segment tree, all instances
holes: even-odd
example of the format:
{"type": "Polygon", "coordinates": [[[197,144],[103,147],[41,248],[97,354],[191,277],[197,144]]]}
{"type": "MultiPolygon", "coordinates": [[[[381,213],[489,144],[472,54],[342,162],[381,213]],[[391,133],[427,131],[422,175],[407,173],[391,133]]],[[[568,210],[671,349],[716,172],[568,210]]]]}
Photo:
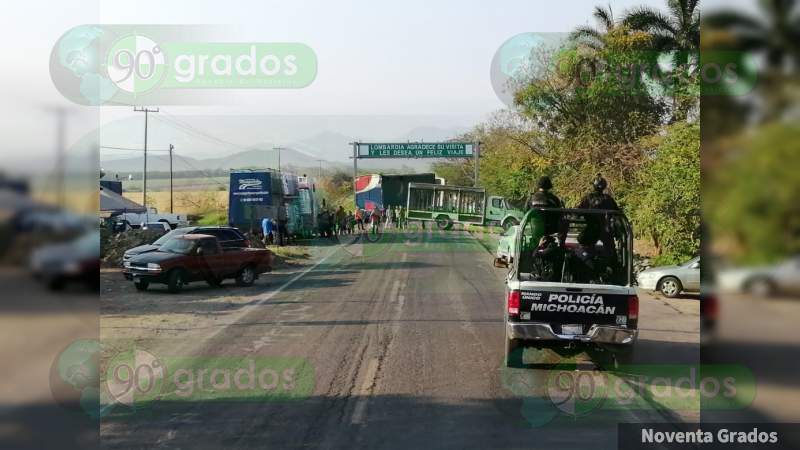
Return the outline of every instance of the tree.
{"type": "Polygon", "coordinates": [[[741,263],[765,263],[779,260],[800,252],[800,203],[797,198],[800,187],[800,171],[796,170],[800,158],[800,141],[796,138],[800,132],[800,126],[785,124],[772,124],[759,129],[754,133],[740,139],[733,145],[741,150],[723,162],[706,182],[706,192],[704,196],[704,212],[710,220],[711,229],[720,250],[741,263]]]}
{"type": "Polygon", "coordinates": [[[705,15],[703,21],[704,50],[734,51],[749,57],[755,54],[764,55],[766,63],[764,70],[759,75],[758,92],[762,100],[760,119],[762,123],[778,119],[789,109],[794,106],[793,95],[786,91],[786,87],[796,83],[794,72],[800,61],[800,17],[797,0],[762,0],[758,2],[760,15],[752,16],[731,9],[727,9],[705,15]]]}
{"type": "Polygon", "coordinates": [[[617,26],[610,4],[607,8],[596,6],[594,10],[593,15],[600,26],[600,29],[589,26],[582,26],[575,29],[570,35],[570,39],[576,42],[595,50],[601,50],[605,45],[605,36],[615,30],[617,26]]]}
{"type": "Polygon", "coordinates": [[[599,142],[613,145],[636,142],[642,137],[654,132],[663,120],[665,109],[663,99],[654,96],[647,85],[642,82],[643,77],[638,68],[654,64],[654,55],[641,51],[650,47],[650,36],[644,32],[631,32],[623,27],[612,30],[603,36],[605,46],[597,51],[586,52],[580,47],[573,44],[540,56],[546,60],[540,65],[546,69],[515,93],[515,102],[520,111],[540,127],[561,139],[571,139],[577,136],[579,141],[589,139],[593,142],[599,142]]]}
{"type": "Polygon", "coordinates": [[[699,0],[668,0],[667,4],[669,13],[665,14],[658,10],[648,7],[638,7],[628,12],[623,20],[623,24],[633,30],[648,32],[651,36],[651,50],[663,53],[668,53],[672,56],[673,66],[669,77],[659,76],[659,82],[672,93],[672,110],[669,121],[674,122],[688,119],[690,111],[699,109],[699,80],[696,68],[699,61],[700,33],[700,21],[699,0]]]}
{"type": "Polygon", "coordinates": [[[668,0],[669,15],[649,7],[639,7],[632,10],[623,18],[623,23],[631,29],[648,32],[653,36],[652,43],[652,49],[664,52],[676,51],[681,60],[677,62],[684,64],[688,62],[689,52],[699,51],[700,41],[700,21],[699,0],[668,0]]]}
{"type": "Polygon", "coordinates": [[[638,174],[637,187],[627,198],[629,205],[628,212],[638,235],[651,239],[659,252],[659,263],[675,263],[685,261],[699,252],[700,238],[700,196],[701,192],[700,177],[700,124],[677,123],[667,127],[665,135],[654,138],[655,153],[638,174]]]}

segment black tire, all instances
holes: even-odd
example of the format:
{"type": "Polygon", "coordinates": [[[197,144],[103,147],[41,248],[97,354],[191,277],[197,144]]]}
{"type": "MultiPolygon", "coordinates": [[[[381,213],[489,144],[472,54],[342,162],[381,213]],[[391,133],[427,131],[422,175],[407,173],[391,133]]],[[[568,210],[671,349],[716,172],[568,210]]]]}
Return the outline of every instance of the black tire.
{"type": "Polygon", "coordinates": [[[512,227],[516,225],[519,225],[519,221],[515,218],[508,218],[502,225],[503,231],[507,231],[512,227]]]}
{"type": "Polygon", "coordinates": [[[436,218],[436,223],[437,227],[441,230],[448,230],[452,228],[453,223],[451,219],[447,216],[443,215],[441,215],[436,218]]]}
{"type": "Polygon", "coordinates": [[[764,277],[758,277],[747,281],[745,284],[745,288],[748,293],[756,297],[760,297],[764,298],[773,296],[777,290],[774,282],[768,278],[764,277]]]}
{"type": "Polygon", "coordinates": [[[504,356],[505,366],[511,368],[518,368],[523,367],[523,355],[524,349],[519,339],[514,339],[506,338],[505,347],[505,354],[504,356]]]}
{"type": "Polygon", "coordinates": [[[182,289],[185,282],[184,275],[183,271],[179,269],[174,269],[169,273],[168,282],[168,291],[171,293],[179,293],[182,289]]]}
{"type": "Polygon", "coordinates": [[[251,265],[247,265],[241,269],[236,278],[236,284],[239,286],[252,286],[255,281],[256,277],[255,268],[251,265]]]}
{"type": "Polygon", "coordinates": [[[149,286],[149,282],[145,280],[139,280],[141,281],[134,282],[134,287],[135,287],[137,291],[143,291],[147,290],[149,286]]]}
{"type": "Polygon", "coordinates": [[[679,296],[683,290],[683,287],[679,279],[671,276],[667,276],[660,280],[658,286],[658,291],[663,295],[668,298],[674,298],[679,296]]]}

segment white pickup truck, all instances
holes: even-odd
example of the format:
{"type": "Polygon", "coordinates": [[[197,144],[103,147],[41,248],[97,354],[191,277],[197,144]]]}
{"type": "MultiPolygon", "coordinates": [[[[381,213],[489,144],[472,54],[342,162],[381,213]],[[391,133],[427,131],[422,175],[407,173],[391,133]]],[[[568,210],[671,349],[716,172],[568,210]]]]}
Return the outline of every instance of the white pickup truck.
{"type": "Polygon", "coordinates": [[[632,230],[627,218],[620,211],[568,209],[534,208],[525,215],[515,239],[510,260],[496,259],[495,266],[510,267],[506,282],[505,321],[505,358],[507,367],[521,367],[524,347],[548,348],[560,353],[562,349],[584,345],[598,345],[610,351],[615,363],[626,362],[632,357],[632,349],[638,335],[638,320],[639,302],[633,282],[632,267],[632,230]]]}
{"type": "Polygon", "coordinates": [[[172,229],[189,224],[187,216],[183,214],[159,213],[156,208],[150,207],[146,213],[135,213],[127,212],[114,216],[115,221],[126,229],[132,228],[137,229],[144,224],[156,222],[166,223],[172,229]]]}

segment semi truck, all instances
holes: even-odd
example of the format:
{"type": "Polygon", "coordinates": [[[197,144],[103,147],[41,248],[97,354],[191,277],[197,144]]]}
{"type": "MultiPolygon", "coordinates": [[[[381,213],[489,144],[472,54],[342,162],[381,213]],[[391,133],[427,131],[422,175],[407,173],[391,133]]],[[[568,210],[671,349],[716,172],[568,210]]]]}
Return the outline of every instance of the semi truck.
{"type": "Polygon", "coordinates": [[[494,225],[501,226],[506,230],[520,223],[524,215],[524,211],[516,207],[503,197],[499,196],[487,196],[485,189],[476,187],[449,186],[430,183],[409,183],[406,207],[408,212],[408,220],[430,221],[435,222],[439,229],[451,229],[454,223],[471,224],[485,226],[494,225]]]}
{"type": "Polygon", "coordinates": [[[436,183],[436,176],[432,173],[425,173],[421,174],[409,174],[393,175],[375,174],[360,176],[355,179],[356,195],[356,206],[369,211],[376,209],[405,206],[408,193],[408,185],[413,182],[420,183],[436,183]]]}
{"type": "Polygon", "coordinates": [[[287,225],[287,232],[294,235],[309,237],[316,228],[316,219],[318,208],[315,185],[313,179],[305,175],[299,176],[289,173],[283,173],[270,169],[237,169],[231,171],[230,178],[228,224],[244,230],[260,230],[262,219],[269,218],[277,220],[279,206],[283,205],[286,211],[287,225]]]}

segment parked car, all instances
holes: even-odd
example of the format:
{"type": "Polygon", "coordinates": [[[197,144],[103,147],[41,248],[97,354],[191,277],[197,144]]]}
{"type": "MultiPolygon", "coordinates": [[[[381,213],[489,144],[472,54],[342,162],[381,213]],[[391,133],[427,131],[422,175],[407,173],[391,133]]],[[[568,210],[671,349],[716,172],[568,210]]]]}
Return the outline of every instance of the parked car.
{"type": "Polygon", "coordinates": [[[699,292],[701,279],[700,274],[700,257],[696,257],[687,262],[679,265],[662,266],[646,269],[638,274],[637,279],[639,287],[645,290],[652,291],[657,291],[669,298],[673,298],[677,297],[684,292],[699,292]]]}
{"type": "Polygon", "coordinates": [[[219,286],[224,279],[234,278],[238,286],[251,286],[261,273],[271,270],[271,252],[266,249],[229,247],[224,249],[217,237],[207,234],[185,234],[171,238],[159,246],[157,250],[136,255],[124,262],[124,277],[133,282],[137,290],[144,291],[153,283],[167,284],[169,292],[178,293],[185,284],[196,281],[205,281],[212,286],[219,286]]]}
{"type": "Polygon", "coordinates": [[[145,230],[152,230],[162,232],[165,234],[172,230],[168,223],[162,222],[149,222],[141,224],[140,229],[145,230]]]}
{"type": "Polygon", "coordinates": [[[135,228],[140,228],[142,223],[159,222],[166,223],[171,229],[175,229],[180,226],[188,223],[188,219],[186,215],[182,214],[163,213],[159,213],[156,209],[151,207],[146,213],[137,213],[127,212],[114,216],[114,219],[122,225],[124,229],[135,228]]]}
{"type": "Polygon", "coordinates": [[[153,243],[139,246],[126,250],[123,256],[123,263],[133,257],[140,254],[157,250],[162,244],[175,237],[190,234],[205,234],[217,237],[223,248],[245,248],[250,247],[250,241],[245,235],[236,228],[223,226],[199,226],[195,227],[184,227],[173,230],[155,240],[153,243]]]}
{"type": "Polygon", "coordinates": [[[514,246],[520,229],[520,225],[513,225],[504,231],[499,240],[496,252],[495,267],[507,267],[508,265],[513,263],[514,246]]]}
{"type": "Polygon", "coordinates": [[[717,276],[717,280],[720,291],[731,292],[746,292],[758,296],[765,297],[780,293],[796,295],[800,295],[800,255],[773,265],[755,267],[720,270],[717,276]]]}
{"type": "Polygon", "coordinates": [[[93,289],[97,289],[99,285],[100,251],[100,236],[97,230],[86,233],[76,239],[64,243],[52,244],[41,247],[32,252],[29,261],[29,267],[35,278],[44,282],[50,289],[59,290],[65,287],[68,282],[82,282],[93,289]]]}

